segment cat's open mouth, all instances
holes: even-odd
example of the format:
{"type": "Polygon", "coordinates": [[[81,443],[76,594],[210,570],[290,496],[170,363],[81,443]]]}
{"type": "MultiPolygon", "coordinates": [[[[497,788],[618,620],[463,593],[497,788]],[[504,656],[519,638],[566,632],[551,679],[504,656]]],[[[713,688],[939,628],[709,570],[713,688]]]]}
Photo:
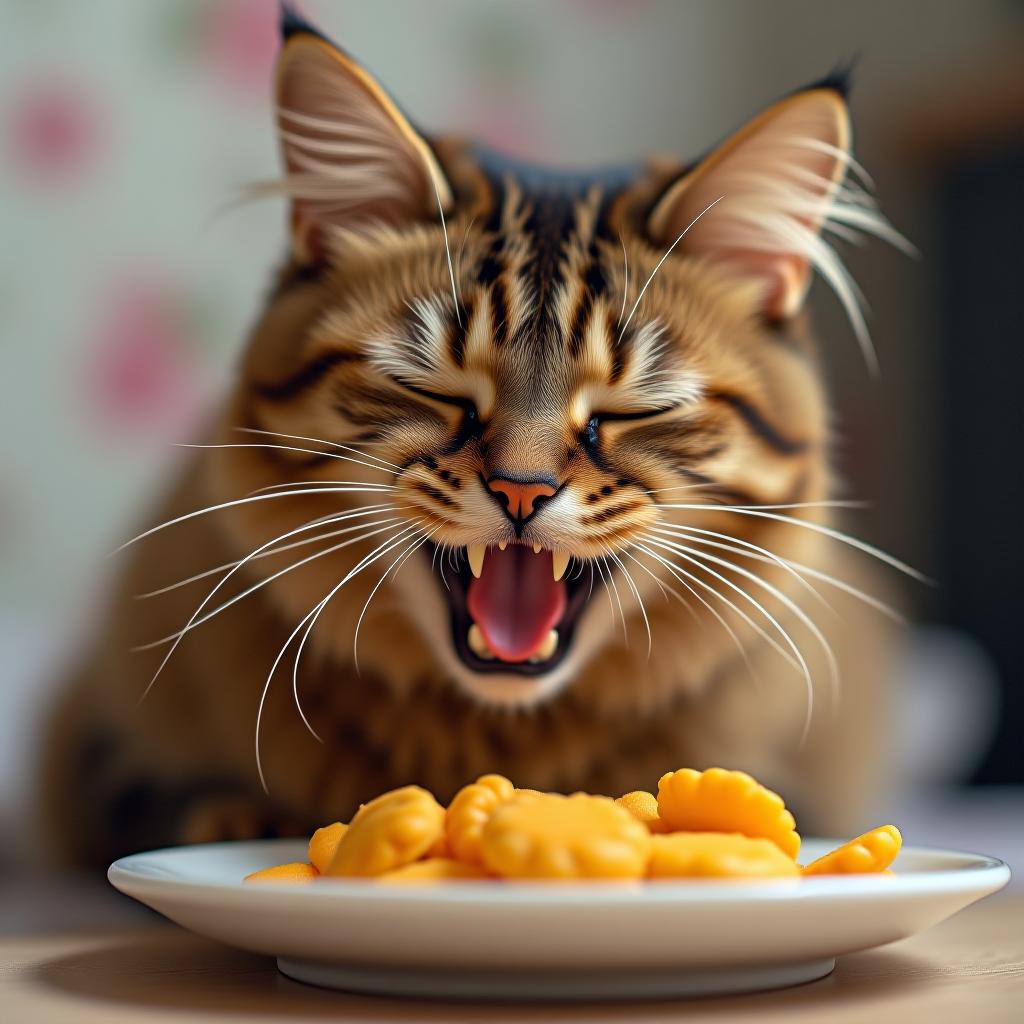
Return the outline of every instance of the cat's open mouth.
{"type": "Polygon", "coordinates": [[[558,665],[570,650],[576,625],[592,589],[589,574],[568,572],[562,555],[556,568],[554,552],[513,542],[502,549],[496,546],[467,550],[454,570],[440,551],[434,561],[438,583],[449,604],[454,647],[465,666],[478,673],[513,673],[529,676],[543,675],[558,665]]]}

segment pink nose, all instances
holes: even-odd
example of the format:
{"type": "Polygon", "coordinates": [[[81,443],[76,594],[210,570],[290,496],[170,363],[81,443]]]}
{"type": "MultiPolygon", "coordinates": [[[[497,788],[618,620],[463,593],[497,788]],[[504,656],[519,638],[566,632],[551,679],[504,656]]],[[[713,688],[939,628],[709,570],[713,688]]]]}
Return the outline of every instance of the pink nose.
{"type": "Polygon", "coordinates": [[[505,497],[505,510],[511,519],[527,519],[535,510],[538,499],[550,497],[556,493],[557,488],[544,481],[519,482],[497,477],[487,481],[487,485],[491,492],[505,497]]]}

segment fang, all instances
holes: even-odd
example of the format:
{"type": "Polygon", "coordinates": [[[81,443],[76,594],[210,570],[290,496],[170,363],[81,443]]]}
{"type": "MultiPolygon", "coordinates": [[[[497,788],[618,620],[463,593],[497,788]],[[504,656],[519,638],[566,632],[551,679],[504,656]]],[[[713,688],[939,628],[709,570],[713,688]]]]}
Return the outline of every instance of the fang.
{"type": "Polygon", "coordinates": [[[482,573],[486,549],[484,545],[478,544],[472,544],[466,546],[467,557],[473,576],[479,579],[482,573]]]}
{"type": "Polygon", "coordinates": [[[552,554],[552,568],[554,581],[560,581],[564,575],[568,566],[571,557],[569,553],[561,550],[555,550],[552,554]]]}

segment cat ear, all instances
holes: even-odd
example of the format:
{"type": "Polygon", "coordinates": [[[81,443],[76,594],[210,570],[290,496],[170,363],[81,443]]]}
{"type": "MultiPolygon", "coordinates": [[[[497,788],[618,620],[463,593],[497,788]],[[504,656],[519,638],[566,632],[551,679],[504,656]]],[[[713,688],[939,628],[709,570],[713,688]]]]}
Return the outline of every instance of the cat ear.
{"type": "Polygon", "coordinates": [[[792,317],[801,307],[814,269],[823,275],[838,295],[867,353],[870,347],[855,285],[834,249],[821,235],[827,230],[846,238],[856,238],[859,232],[881,235],[898,244],[906,244],[858,185],[844,182],[848,168],[857,166],[852,159],[850,119],[842,88],[832,83],[797,93],[773,105],[716,148],[692,169],[670,184],[650,214],[647,231],[658,244],[670,245],[693,223],[679,243],[680,250],[735,268],[738,275],[761,282],[763,311],[770,320],[792,317]]]}
{"type": "Polygon", "coordinates": [[[292,199],[292,240],[295,257],[302,263],[317,262],[322,256],[324,230],[332,226],[350,226],[369,221],[397,224],[437,216],[452,207],[452,191],[431,148],[370,74],[355,61],[304,23],[285,23],[285,39],[276,70],[277,128],[286,174],[282,188],[292,199]]]}

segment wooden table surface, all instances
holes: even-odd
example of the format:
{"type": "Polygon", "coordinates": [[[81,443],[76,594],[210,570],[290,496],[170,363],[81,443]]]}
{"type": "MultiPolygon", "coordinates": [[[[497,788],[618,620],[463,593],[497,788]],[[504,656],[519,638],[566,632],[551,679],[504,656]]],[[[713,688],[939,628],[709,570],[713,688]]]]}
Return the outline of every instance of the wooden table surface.
{"type": "Polygon", "coordinates": [[[609,1021],[652,1022],[668,1021],[851,1022],[925,1021],[929,1024],[997,1024],[1024,1021],[1024,894],[998,894],[921,935],[881,949],[842,957],[830,978],[789,990],[728,998],[624,1004],[459,1004],[360,997],[303,986],[279,975],[270,959],[230,950],[169,925],[0,939],[0,1016],[4,1021],[55,1024],[147,1024],[166,1021],[295,1021],[325,1019],[373,1022],[417,1022],[609,1021]]]}

